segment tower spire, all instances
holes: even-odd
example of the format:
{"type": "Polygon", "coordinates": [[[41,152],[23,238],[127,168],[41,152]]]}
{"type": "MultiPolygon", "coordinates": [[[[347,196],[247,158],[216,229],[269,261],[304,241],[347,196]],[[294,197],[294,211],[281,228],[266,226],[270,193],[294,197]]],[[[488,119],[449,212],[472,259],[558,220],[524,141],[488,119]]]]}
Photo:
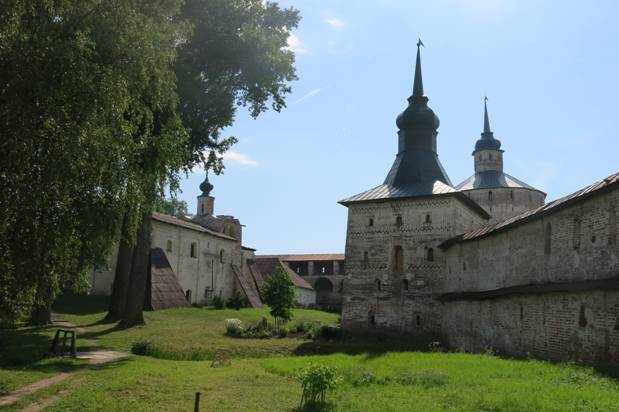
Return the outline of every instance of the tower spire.
{"type": "Polygon", "coordinates": [[[417,50],[415,71],[414,78],[413,93],[414,98],[418,96],[420,97],[424,95],[422,76],[421,65],[420,49],[424,44],[419,37],[417,44],[417,50]]]}
{"type": "Polygon", "coordinates": [[[487,107],[487,100],[488,100],[487,96],[484,96],[484,126],[483,135],[487,136],[491,136],[492,132],[490,128],[490,124],[488,112],[487,107]]]}

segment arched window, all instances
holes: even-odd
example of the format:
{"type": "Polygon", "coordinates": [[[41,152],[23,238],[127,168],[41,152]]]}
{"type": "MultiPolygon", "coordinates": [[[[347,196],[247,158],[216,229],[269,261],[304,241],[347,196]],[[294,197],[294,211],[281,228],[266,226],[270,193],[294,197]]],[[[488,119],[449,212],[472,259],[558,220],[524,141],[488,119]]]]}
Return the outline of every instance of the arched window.
{"type": "Polygon", "coordinates": [[[224,263],[224,250],[222,250],[224,249],[220,250],[220,263],[224,263]]]}
{"type": "Polygon", "coordinates": [[[381,291],[382,289],[381,283],[380,279],[376,279],[375,281],[376,289],[377,291],[381,291]]]}
{"type": "Polygon", "coordinates": [[[166,243],[166,251],[168,252],[172,252],[173,248],[173,244],[172,240],[167,240],[166,243]]]}
{"type": "Polygon", "coordinates": [[[190,304],[191,302],[191,290],[187,289],[189,290],[186,290],[185,295],[186,299],[190,304]]]}
{"type": "Polygon", "coordinates": [[[581,239],[581,220],[579,217],[575,217],[573,223],[573,249],[577,250],[580,249],[581,239]]]}
{"type": "Polygon", "coordinates": [[[489,191],[488,194],[488,201],[492,202],[493,198],[493,194],[492,191],[489,191]]]}
{"type": "Polygon", "coordinates": [[[369,261],[369,255],[367,251],[364,251],[363,256],[363,264],[364,268],[367,268],[369,261]]]}
{"type": "Polygon", "coordinates": [[[551,253],[551,241],[552,233],[551,224],[547,223],[545,227],[544,238],[544,253],[547,254],[547,255],[551,253]]]}
{"type": "Polygon", "coordinates": [[[430,261],[434,261],[434,253],[433,248],[428,248],[427,251],[427,260],[430,261]]]}
{"type": "Polygon", "coordinates": [[[373,218],[369,218],[368,225],[370,227],[374,226],[374,220],[373,218]]]}
{"type": "Polygon", "coordinates": [[[402,282],[402,289],[406,291],[409,290],[409,280],[407,279],[403,279],[402,282]]]}
{"type": "Polygon", "coordinates": [[[195,258],[197,257],[197,245],[194,241],[190,246],[190,257],[195,258]]]}
{"type": "Polygon", "coordinates": [[[396,244],[393,248],[393,270],[395,273],[399,273],[403,272],[403,265],[404,267],[403,260],[404,260],[403,255],[403,251],[402,246],[396,244]]]}
{"type": "Polygon", "coordinates": [[[396,219],[396,223],[395,223],[397,227],[401,227],[403,223],[402,216],[397,216],[396,219]]]}
{"type": "Polygon", "coordinates": [[[431,218],[430,214],[426,214],[425,219],[425,223],[429,224],[430,222],[431,224],[431,218]]]}

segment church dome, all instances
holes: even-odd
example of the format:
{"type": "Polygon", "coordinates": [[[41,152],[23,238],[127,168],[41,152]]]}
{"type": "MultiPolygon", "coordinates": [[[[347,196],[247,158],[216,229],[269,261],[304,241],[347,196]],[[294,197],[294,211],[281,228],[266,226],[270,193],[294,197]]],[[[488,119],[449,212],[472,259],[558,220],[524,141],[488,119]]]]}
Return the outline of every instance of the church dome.
{"type": "Polygon", "coordinates": [[[397,116],[396,123],[397,127],[401,130],[419,127],[420,128],[429,128],[435,131],[440,126],[440,121],[432,109],[427,106],[427,98],[418,99],[417,97],[412,97],[409,101],[410,103],[408,107],[401,113],[397,116]]]}
{"type": "Polygon", "coordinates": [[[205,179],[200,185],[199,187],[203,194],[203,195],[208,196],[214,187],[209,181],[208,178],[208,174],[207,172],[205,179]]]}
{"type": "Polygon", "coordinates": [[[482,133],[482,138],[478,140],[475,145],[475,151],[486,150],[500,150],[501,146],[501,142],[492,136],[485,136],[484,137],[482,133]]]}

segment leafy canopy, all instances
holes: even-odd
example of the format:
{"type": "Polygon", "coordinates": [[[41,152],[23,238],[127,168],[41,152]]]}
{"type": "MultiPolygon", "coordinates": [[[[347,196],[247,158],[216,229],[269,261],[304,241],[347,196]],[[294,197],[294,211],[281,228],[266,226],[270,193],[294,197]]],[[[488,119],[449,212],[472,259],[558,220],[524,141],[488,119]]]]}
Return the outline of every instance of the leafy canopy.
{"type": "Polygon", "coordinates": [[[262,290],[263,300],[269,307],[270,313],[277,321],[280,320],[286,322],[292,319],[293,313],[292,309],[295,303],[295,287],[291,279],[284,269],[279,265],[277,265],[272,275],[265,280],[262,290]]]}

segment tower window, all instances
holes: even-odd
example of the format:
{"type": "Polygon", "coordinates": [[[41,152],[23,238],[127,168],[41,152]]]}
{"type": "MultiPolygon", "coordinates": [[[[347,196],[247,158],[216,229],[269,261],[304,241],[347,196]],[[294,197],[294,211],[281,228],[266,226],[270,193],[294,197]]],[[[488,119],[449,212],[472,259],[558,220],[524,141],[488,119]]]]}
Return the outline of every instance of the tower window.
{"type": "Polygon", "coordinates": [[[402,282],[402,289],[406,291],[409,290],[409,280],[407,279],[403,279],[402,282]]]}
{"type": "Polygon", "coordinates": [[[548,255],[551,253],[551,243],[552,231],[551,224],[547,223],[545,228],[544,237],[544,253],[548,255]]]}
{"type": "Polygon", "coordinates": [[[364,268],[367,268],[369,261],[369,255],[367,251],[364,251],[363,256],[363,264],[364,268]]]}
{"type": "Polygon", "coordinates": [[[510,192],[510,199],[513,200],[514,200],[514,194],[513,190],[511,191],[510,192]]]}
{"type": "Polygon", "coordinates": [[[467,267],[466,262],[463,262],[463,271],[466,271],[467,269],[467,267]]]}
{"type": "Polygon", "coordinates": [[[393,271],[397,273],[401,273],[403,270],[403,251],[402,246],[399,245],[395,245],[393,249],[393,271]]]}
{"type": "Polygon", "coordinates": [[[368,225],[370,227],[374,226],[374,220],[373,218],[369,218],[368,225]]]}
{"type": "Polygon", "coordinates": [[[427,251],[427,260],[430,261],[434,261],[434,253],[433,248],[428,248],[427,251]]]}
{"type": "Polygon", "coordinates": [[[375,281],[376,289],[377,291],[381,291],[382,289],[382,287],[380,279],[376,279],[375,281]]]}
{"type": "Polygon", "coordinates": [[[430,214],[426,214],[425,219],[425,223],[429,224],[430,222],[431,224],[431,218],[430,214]]]}
{"type": "Polygon", "coordinates": [[[166,243],[166,251],[168,252],[172,252],[173,248],[173,244],[172,240],[167,240],[166,243]]]}
{"type": "Polygon", "coordinates": [[[368,318],[369,324],[372,326],[376,325],[375,316],[374,314],[370,312],[368,318]]]}
{"type": "Polygon", "coordinates": [[[190,246],[190,257],[195,258],[197,257],[197,245],[194,241],[190,246]]]}
{"type": "Polygon", "coordinates": [[[204,203],[202,203],[201,206],[201,213],[203,216],[205,212],[204,208],[205,210],[204,205],[204,203]]]}
{"type": "Polygon", "coordinates": [[[224,249],[220,250],[220,263],[224,263],[224,250],[222,250],[224,249]]]}
{"type": "Polygon", "coordinates": [[[492,191],[489,191],[488,194],[488,200],[491,202],[493,199],[493,195],[492,191]]]}
{"type": "Polygon", "coordinates": [[[397,216],[396,219],[396,223],[395,223],[397,227],[401,227],[403,223],[402,217],[401,216],[397,216]]]}
{"type": "Polygon", "coordinates": [[[416,326],[419,327],[421,326],[421,319],[420,315],[416,315],[416,326]]]}

